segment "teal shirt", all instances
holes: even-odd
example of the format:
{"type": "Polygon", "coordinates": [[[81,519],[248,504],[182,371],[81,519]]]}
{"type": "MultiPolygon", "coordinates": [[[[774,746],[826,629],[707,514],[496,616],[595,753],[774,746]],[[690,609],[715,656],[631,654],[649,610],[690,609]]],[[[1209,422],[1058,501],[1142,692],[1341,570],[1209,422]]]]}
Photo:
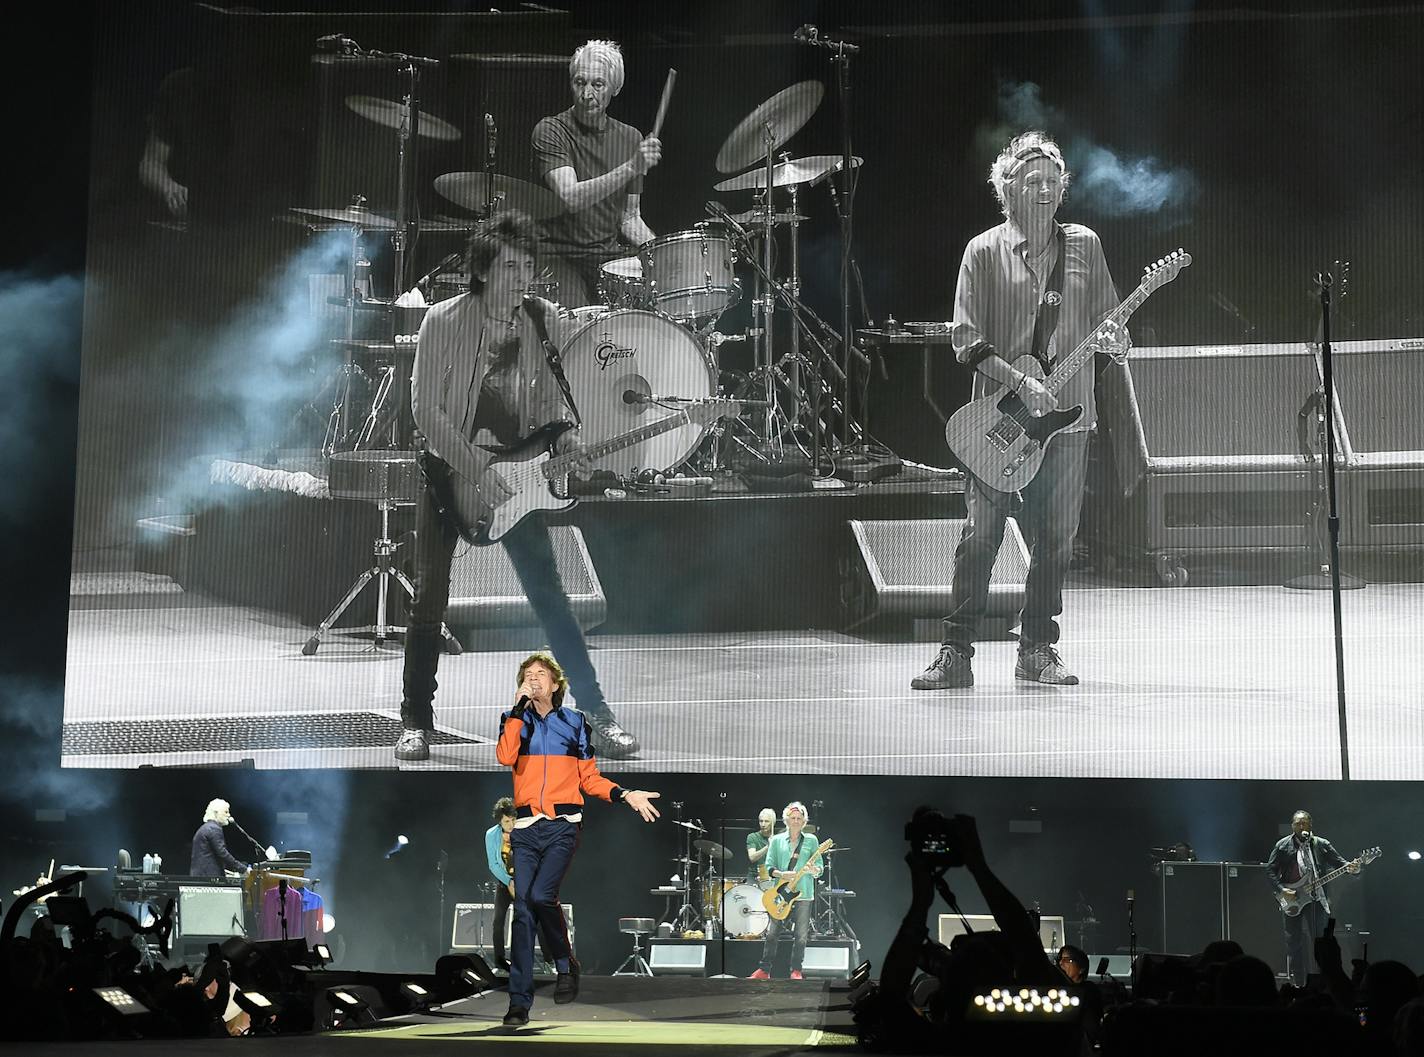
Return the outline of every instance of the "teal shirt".
{"type": "MultiPolygon", "coordinates": [[[[801,845],[795,864],[791,864],[792,841],[787,833],[781,833],[771,838],[766,858],[768,869],[774,871],[796,870],[804,865],[818,846],[818,840],[815,835],[802,832],[801,845]]],[[[810,899],[814,897],[814,879],[820,876],[823,863],[819,859],[802,877],[797,885],[801,898],[810,899]]]]}

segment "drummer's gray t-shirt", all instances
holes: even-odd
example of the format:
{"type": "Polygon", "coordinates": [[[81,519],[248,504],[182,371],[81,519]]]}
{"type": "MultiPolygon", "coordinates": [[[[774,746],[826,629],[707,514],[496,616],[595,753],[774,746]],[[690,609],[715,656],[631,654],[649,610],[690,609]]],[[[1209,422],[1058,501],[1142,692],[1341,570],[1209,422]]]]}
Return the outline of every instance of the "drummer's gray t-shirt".
{"type": "MultiPolygon", "coordinates": [[[[588,129],[576,120],[571,109],[542,119],[536,125],[532,134],[535,173],[541,186],[546,186],[547,174],[561,167],[572,167],[580,182],[603,175],[627,161],[637,152],[642,136],[637,129],[610,117],[602,130],[588,129]]],[[[565,214],[543,221],[546,247],[562,256],[607,258],[624,254],[618,230],[629,194],[642,194],[642,179],[639,175],[617,191],[584,210],[565,214]]]]}

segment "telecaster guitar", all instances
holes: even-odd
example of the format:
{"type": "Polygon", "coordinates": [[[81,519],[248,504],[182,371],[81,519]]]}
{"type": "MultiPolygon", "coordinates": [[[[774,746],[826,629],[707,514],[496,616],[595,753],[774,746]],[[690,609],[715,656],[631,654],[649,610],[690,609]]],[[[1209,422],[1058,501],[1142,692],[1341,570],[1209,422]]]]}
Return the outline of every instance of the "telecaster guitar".
{"type": "MultiPolygon", "coordinates": [[[[965,468],[988,487],[1004,492],[1016,492],[1032,481],[1040,466],[1048,443],[1059,433],[1077,423],[1083,413],[1082,405],[1057,409],[1035,418],[1017,394],[1003,389],[967,403],[952,416],[946,426],[946,443],[965,468]]],[[[1145,269],[1144,276],[1137,289],[1045,377],[1039,361],[1031,355],[1020,356],[1013,364],[1016,369],[1039,380],[1054,397],[1095,354],[1102,327],[1110,321],[1122,326],[1153,292],[1174,279],[1191,261],[1191,255],[1180,249],[1145,269]]]]}
{"type": "Polygon", "coordinates": [[[770,916],[778,920],[784,920],[790,913],[794,903],[801,898],[797,885],[814,861],[834,845],[834,839],[828,839],[819,845],[808,858],[805,864],[792,875],[778,879],[775,886],[763,892],[762,897],[763,906],[770,916]]]}
{"type": "Polygon", "coordinates": [[[472,482],[453,472],[438,472],[427,456],[422,464],[440,507],[466,541],[478,546],[495,543],[526,517],[538,510],[561,510],[573,505],[577,499],[555,493],[554,483],[569,474],[583,456],[595,460],[684,425],[704,425],[716,419],[737,414],[740,408],[739,401],[711,398],[686,405],[681,409],[644,425],[586,447],[582,452],[553,456],[550,449],[559,435],[571,427],[565,421],[545,426],[521,444],[499,454],[489,465],[489,471],[514,493],[495,506],[485,501],[472,482]]]}
{"type": "Polygon", "coordinates": [[[1294,890],[1297,894],[1296,899],[1287,899],[1282,893],[1276,893],[1276,899],[1282,912],[1287,916],[1294,917],[1301,913],[1303,904],[1310,901],[1317,889],[1346,873],[1354,865],[1362,867],[1372,862],[1382,854],[1380,846],[1363,850],[1358,858],[1318,878],[1309,884],[1297,886],[1294,890]]]}

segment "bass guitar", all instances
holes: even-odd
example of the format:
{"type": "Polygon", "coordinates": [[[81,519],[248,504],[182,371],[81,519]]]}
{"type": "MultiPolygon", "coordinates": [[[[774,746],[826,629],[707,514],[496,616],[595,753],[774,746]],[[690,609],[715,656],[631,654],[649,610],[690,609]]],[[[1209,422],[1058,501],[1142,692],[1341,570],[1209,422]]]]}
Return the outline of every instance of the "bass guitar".
{"type": "Polygon", "coordinates": [[[489,504],[472,482],[423,453],[421,464],[427,480],[435,491],[437,504],[466,541],[475,545],[493,544],[536,510],[561,510],[573,505],[577,499],[556,493],[555,483],[568,475],[582,458],[597,459],[685,425],[705,425],[718,418],[736,415],[740,409],[740,402],[721,398],[691,402],[669,415],[583,448],[581,452],[552,456],[552,446],[557,437],[572,426],[564,421],[544,426],[520,444],[500,452],[487,468],[513,493],[497,504],[489,504]]]}
{"type": "Polygon", "coordinates": [[[1372,862],[1382,854],[1380,846],[1364,850],[1356,859],[1317,878],[1313,881],[1291,889],[1297,894],[1293,899],[1288,898],[1282,893],[1276,893],[1276,899],[1282,912],[1287,916],[1294,917],[1301,913],[1303,904],[1310,901],[1316,891],[1324,885],[1346,873],[1352,867],[1357,866],[1362,867],[1372,862]]]}
{"type": "MultiPolygon", "coordinates": [[[[945,435],[949,448],[965,468],[988,487],[1005,492],[1016,492],[1032,481],[1041,464],[1046,446],[1057,434],[1077,423],[1083,413],[1082,405],[1057,409],[1034,417],[1018,395],[1003,389],[967,403],[948,420],[945,435]]],[[[1062,358],[1045,378],[1040,362],[1032,354],[1019,357],[1012,366],[1026,375],[1040,380],[1046,389],[1055,396],[1096,353],[1103,327],[1110,321],[1122,326],[1153,292],[1174,279],[1191,261],[1191,255],[1180,249],[1145,269],[1144,276],[1137,288],[1066,357],[1062,358]]]]}
{"type": "Polygon", "coordinates": [[[834,839],[828,839],[818,845],[814,852],[809,856],[805,864],[792,875],[779,878],[775,885],[762,893],[763,906],[769,915],[778,920],[784,920],[790,913],[793,905],[801,896],[797,885],[815,860],[834,845],[834,839]]]}

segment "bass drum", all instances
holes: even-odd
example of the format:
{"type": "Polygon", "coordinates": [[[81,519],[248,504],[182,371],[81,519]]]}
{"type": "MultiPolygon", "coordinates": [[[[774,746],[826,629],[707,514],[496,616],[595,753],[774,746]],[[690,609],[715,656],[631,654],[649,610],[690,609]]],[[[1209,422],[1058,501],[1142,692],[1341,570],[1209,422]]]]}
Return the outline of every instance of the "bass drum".
{"type": "Polygon", "coordinates": [[[753,938],[762,936],[768,926],[770,917],[762,904],[762,891],[758,885],[747,883],[737,885],[723,895],[721,906],[721,922],[724,934],[729,937],[753,938]]]}
{"type": "MultiPolygon", "coordinates": [[[[642,399],[650,396],[707,399],[716,394],[717,372],[697,339],[665,316],[647,311],[622,308],[596,317],[572,333],[562,349],[565,371],[582,419],[581,437],[585,447],[631,431],[676,413],[674,404],[655,404],[642,399]]],[[[626,477],[645,469],[668,473],[683,463],[699,447],[710,425],[686,424],[596,460],[595,467],[626,477]]]]}

